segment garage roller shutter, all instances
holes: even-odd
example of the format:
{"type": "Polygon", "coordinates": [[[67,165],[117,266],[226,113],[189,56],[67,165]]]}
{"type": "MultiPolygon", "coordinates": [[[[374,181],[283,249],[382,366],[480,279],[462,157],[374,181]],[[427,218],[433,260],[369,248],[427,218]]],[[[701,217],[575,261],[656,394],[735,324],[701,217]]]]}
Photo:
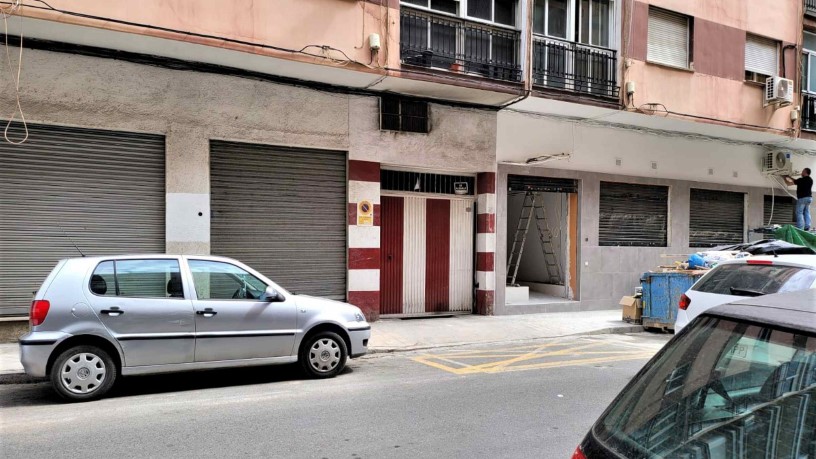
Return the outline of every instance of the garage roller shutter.
{"type": "Polygon", "coordinates": [[[297,149],[219,141],[211,141],[211,249],[213,254],[235,258],[249,265],[292,292],[344,300],[346,295],[346,253],[347,202],[346,155],[342,152],[297,149]]]}
{"type": "Polygon", "coordinates": [[[690,217],[689,222],[690,228],[689,238],[691,247],[712,247],[720,245],[735,244],[744,242],[744,226],[745,197],[743,193],[698,189],[690,189],[690,217]]]}
{"type": "Polygon", "coordinates": [[[665,247],[667,243],[668,187],[606,182],[600,183],[599,246],[632,246],[665,247]]]}
{"type": "MultiPolygon", "coordinates": [[[[0,141],[0,267],[0,314],[27,314],[33,293],[60,259],[79,256],[68,237],[73,240],[86,255],[103,255],[133,253],[163,253],[165,249],[165,142],[163,136],[29,124],[29,138],[24,144],[16,145],[0,141]]],[[[13,124],[9,134],[12,139],[23,139],[24,133],[20,125],[13,124]]]]}
{"type": "Polygon", "coordinates": [[[517,191],[557,192],[570,193],[577,193],[577,180],[569,179],[532,176],[509,175],[508,178],[508,190],[512,192],[517,191]]]}
{"type": "Polygon", "coordinates": [[[764,198],[763,226],[769,223],[772,225],[776,224],[778,225],[795,224],[795,200],[788,196],[775,196],[773,197],[765,195],[764,198]]]}

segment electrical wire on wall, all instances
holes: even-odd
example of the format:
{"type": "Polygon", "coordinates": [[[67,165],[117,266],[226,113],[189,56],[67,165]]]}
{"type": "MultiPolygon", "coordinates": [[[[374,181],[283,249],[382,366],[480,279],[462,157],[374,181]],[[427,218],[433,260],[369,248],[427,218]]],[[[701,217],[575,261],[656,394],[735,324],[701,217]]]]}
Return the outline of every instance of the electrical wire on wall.
{"type": "Polygon", "coordinates": [[[8,40],[8,19],[22,8],[22,0],[15,0],[10,4],[0,5],[0,15],[2,15],[4,26],[5,48],[9,75],[14,83],[15,97],[16,105],[14,111],[10,116],[4,130],[4,138],[7,142],[17,145],[24,143],[30,137],[21,103],[20,96],[20,86],[23,52],[22,16],[18,16],[20,19],[20,33],[19,37],[20,43],[16,72],[15,72],[8,40]],[[12,123],[16,118],[19,113],[25,133],[24,137],[18,141],[10,140],[8,133],[12,123]]]}
{"type": "Polygon", "coordinates": [[[779,182],[777,175],[767,175],[766,177],[775,184],[770,187],[772,200],[771,201],[771,209],[768,224],[765,226],[770,226],[773,219],[775,200],[775,187],[778,186],[786,194],[794,200],[798,199],[792,194],[791,194],[784,182],[779,182]]]}
{"type": "MultiPolygon", "coordinates": [[[[508,108],[503,111],[519,114],[525,117],[546,119],[566,123],[577,123],[585,126],[608,129],[613,129],[633,132],[667,138],[676,138],[695,141],[715,142],[735,146],[775,147],[790,142],[790,140],[766,142],[737,140],[708,135],[637,126],[629,124],[617,123],[599,120],[602,116],[591,118],[584,118],[544,113],[508,108]]],[[[798,155],[816,157],[816,150],[790,148],[791,152],[798,155]]],[[[604,116],[610,116],[620,112],[612,112],[604,116]]]]}
{"type": "Polygon", "coordinates": [[[178,34],[198,38],[219,40],[228,43],[251,46],[258,48],[325,59],[330,62],[343,65],[354,64],[369,67],[366,63],[353,60],[343,51],[327,45],[307,45],[299,50],[236,39],[229,37],[199,33],[157,26],[150,24],[140,23],[107,17],[98,16],[55,8],[43,0],[33,0],[45,6],[39,6],[22,3],[22,0],[6,0],[0,2],[0,9],[15,9],[23,6],[30,8],[57,12],[69,16],[100,21],[122,25],[178,34]],[[318,54],[306,51],[314,48],[320,49],[318,54]],[[330,53],[339,53],[343,58],[334,57],[330,53]]]}

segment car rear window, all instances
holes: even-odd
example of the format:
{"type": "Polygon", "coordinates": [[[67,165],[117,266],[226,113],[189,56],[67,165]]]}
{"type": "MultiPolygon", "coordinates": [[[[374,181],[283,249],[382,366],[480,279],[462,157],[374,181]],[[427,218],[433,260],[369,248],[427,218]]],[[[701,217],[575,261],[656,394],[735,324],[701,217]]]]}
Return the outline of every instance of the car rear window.
{"type": "Polygon", "coordinates": [[[659,457],[674,458],[793,458],[816,457],[816,336],[730,320],[703,316],[697,324],[669,344],[631,385],[626,388],[594,427],[593,434],[599,441],[627,458],[659,457]]]}
{"type": "Polygon", "coordinates": [[[726,295],[749,296],[755,296],[801,290],[810,288],[816,278],[816,270],[804,268],[779,265],[738,264],[724,264],[715,268],[691,289],[694,291],[726,295]]]}

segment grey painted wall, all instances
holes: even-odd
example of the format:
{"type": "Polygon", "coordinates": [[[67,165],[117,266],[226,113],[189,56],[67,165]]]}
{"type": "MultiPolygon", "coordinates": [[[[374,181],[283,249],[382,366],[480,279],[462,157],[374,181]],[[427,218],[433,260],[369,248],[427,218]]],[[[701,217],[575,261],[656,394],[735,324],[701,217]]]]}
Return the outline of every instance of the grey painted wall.
{"type": "MultiPolygon", "coordinates": [[[[687,255],[700,249],[690,249],[688,236],[689,192],[691,187],[717,190],[741,192],[746,194],[746,236],[748,229],[763,226],[763,196],[770,191],[765,187],[744,187],[653,178],[644,178],[536,167],[530,167],[500,164],[498,170],[497,183],[497,233],[496,274],[498,280],[506,277],[506,265],[497,261],[506,260],[508,232],[506,231],[509,211],[507,207],[507,174],[532,175],[579,179],[578,278],[579,303],[568,306],[574,310],[616,309],[621,296],[633,294],[641,274],[682,258],[665,258],[661,255],[687,255]],[[647,247],[599,247],[598,238],[599,187],[601,181],[614,181],[632,183],[669,186],[669,222],[668,247],[651,248],[647,247]]],[[[497,285],[495,314],[531,313],[548,311],[546,307],[534,308],[505,305],[504,285],[497,285]]]]}
{"type": "MultiPolygon", "coordinates": [[[[495,170],[497,112],[431,105],[432,131],[428,134],[398,133],[379,131],[378,97],[338,94],[244,78],[188,71],[173,70],[116,60],[38,50],[24,49],[20,98],[28,122],[161,134],[166,135],[166,189],[169,209],[179,202],[191,202],[207,217],[210,191],[209,164],[209,140],[214,139],[287,146],[347,151],[350,159],[371,161],[410,168],[472,173],[495,170]]],[[[167,211],[166,250],[175,253],[209,253],[209,218],[192,218],[167,211]]],[[[16,103],[11,78],[0,81],[0,106],[13,107],[16,103]]]]}

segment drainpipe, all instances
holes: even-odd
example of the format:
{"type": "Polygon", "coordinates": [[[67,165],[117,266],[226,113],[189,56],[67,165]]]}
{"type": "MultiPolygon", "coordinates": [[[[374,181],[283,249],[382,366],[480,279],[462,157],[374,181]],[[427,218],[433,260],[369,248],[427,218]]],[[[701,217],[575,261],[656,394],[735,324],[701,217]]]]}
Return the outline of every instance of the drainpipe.
{"type": "Polygon", "coordinates": [[[522,76],[524,87],[522,95],[500,106],[499,110],[505,109],[522,101],[531,96],[533,80],[532,61],[532,50],[533,46],[532,37],[534,0],[525,0],[522,10],[523,22],[521,37],[522,43],[521,50],[523,62],[523,71],[522,76]]]}

